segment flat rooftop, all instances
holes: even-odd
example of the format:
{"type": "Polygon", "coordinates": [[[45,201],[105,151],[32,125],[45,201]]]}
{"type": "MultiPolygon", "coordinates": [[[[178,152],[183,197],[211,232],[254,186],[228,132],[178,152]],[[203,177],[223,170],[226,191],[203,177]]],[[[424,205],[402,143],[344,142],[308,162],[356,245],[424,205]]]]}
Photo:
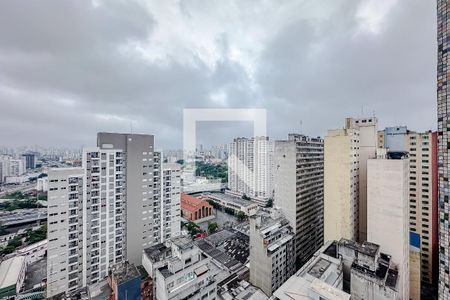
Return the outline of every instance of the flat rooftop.
{"type": "Polygon", "coordinates": [[[8,287],[16,284],[18,280],[21,271],[24,266],[25,262],[25,256],[17,256],[8,259],[0,263],[0,289],[8,287]]]}
{"type": "Polygon", "coordinates": [[[256,204],[248,200],[243,199],[240,197],[235,196],[221,193],[204,193],[203,196],[213,199],[218,199],[224,202],[233,203],[239,205],[243,207],[247,207],[256,205],[256,204]]]}
{"type": "Polygon", "coordinates": [[[141,276],[140,272],[138,270],[134,265],[127,262],[125,262],[114,267],[112,271],[113,274],[119,285],[135,278],[140,278],[141,276]]]}
{"type": "Polygon", "coordinates": [[[338,244],[341,245],[345,246],[349,248],[357,251],[366,255],[373,257],[375,257],[379,250],[380,246],[376,244],[368,242],[364,242],[361,244],[357,242],[343,238],[339,240],[338,244]]]}
{"type": "Polygon", "coordinates": [[[171,248],[167,247],[164,243],[159,243],[148,248],[144,249],[144,252],[149,258],[152,262],[157,262],[162,260],[166,258],[171,252],[171,248]]]}

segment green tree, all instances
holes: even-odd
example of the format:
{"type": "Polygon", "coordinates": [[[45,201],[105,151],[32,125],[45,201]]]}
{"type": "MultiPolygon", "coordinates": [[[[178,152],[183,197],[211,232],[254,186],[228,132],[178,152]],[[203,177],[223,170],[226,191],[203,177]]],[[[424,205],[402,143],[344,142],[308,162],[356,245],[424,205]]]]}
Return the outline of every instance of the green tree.
{"type": "Polygon", "coordinates": [[[273,207],[273,199],[271,198],[269,198],[266,204],[266,207],[269,208],[273,207]]]}
{"type": "Polygon", "coordinates": [[[240,211],[237,213],[237,218],[239,221],[243,221],[247,219],[247,216],[244,212],[240,211]]]}
{"type": "Polygon", "coordinates": [[[201,231],[198,225],[193,222],[188,222],[186,225],[186,227],[189,232],[191,236],[193,236],[201,232],[201,231]]]}
{"type": "Polygon", "coordinates": [[[209,223],[208,226],[208,230],[210,234],[211,234],[217,231],[218,227],[219,227],[217,223],[213,222],[214,223],[209,223]]]}

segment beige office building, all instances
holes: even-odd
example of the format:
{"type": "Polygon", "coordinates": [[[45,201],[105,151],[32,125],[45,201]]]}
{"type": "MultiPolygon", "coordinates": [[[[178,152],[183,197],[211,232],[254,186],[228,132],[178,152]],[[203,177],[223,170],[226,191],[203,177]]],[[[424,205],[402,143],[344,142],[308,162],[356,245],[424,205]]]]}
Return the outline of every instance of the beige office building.
{"type": "Polygon", "coordinates": [[[375,156],[377,141],[377,120],[374,116],[370,118],[360,119],[347,118],[345,128],[330,130],[325,138],[324,155],[324,240],[338,240],[342,238],[365,241],[367,229],[367,201],[366,197],[367,185],[367,160],[375,156]]]}
{"type": "Polygon", "coordinates": [[[380,245],[382,251],[391,255],[393,264],[397,266],[399,275],[398,284],[399,299],[409,299],[409,211],[408,207],[409,201],[409,160],[407,154],[398,152],[392,153],[386,153],[385,149],[380,149],[376,159],[369,159],[367,175],[368,180],[367,195],[367,221],[368,225],[367,237],[369,241],[380,245]]]}

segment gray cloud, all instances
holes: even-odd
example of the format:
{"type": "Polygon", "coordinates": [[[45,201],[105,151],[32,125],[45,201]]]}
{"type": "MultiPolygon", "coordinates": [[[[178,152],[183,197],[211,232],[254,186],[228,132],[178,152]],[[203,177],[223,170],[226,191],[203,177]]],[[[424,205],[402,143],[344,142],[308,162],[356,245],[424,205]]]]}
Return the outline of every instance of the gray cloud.
{"type": "MultiPolygon", "coordinates": [[[[361,7],[378,1],[327,1],[264,1],[259,5],[251,1],[212,1],[206,6],[196,1],[167,2],[121,1],[47,1],[5,1],[0,4],[0,129],[0,145],[13,146],[31,144],[62,146],[93,145],[96,131],[129,131],[131,122],[135,132],[154,133],[160,147],[171,148],[180,147],[182,139],[182,112],[184,107],[258,107],[268,109],[270,135],[278,138],[298,129],[302,119],[304,132],[313,135],[323,135],[328,128],[341,127],[345,116],[359,116],[363,107],[366,114],[376,113],[382,126],[405,124],[413,129],[424,130],[435,126],[435,3],[418,0],[392,0],[391,6],[361,14],[361,7]]],[[[248,124],[228,125],[222,123],[200,128],[200,143],[221,143],[248,132],[248,124]]]]}

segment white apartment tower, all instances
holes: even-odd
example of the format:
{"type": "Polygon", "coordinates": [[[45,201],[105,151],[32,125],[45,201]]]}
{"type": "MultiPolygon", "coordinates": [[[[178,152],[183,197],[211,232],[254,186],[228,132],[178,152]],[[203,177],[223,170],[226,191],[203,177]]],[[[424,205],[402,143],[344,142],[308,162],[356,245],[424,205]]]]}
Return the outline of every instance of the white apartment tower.
{"type": "Polygon", "coordinates": [[[377,119],[373,117],[359,119],[347,118],[345,128],[329,130],[325,138],[324,169],[324,234],[325,240],[338,240],[342,238],[358,241],[365,241],[367,237],[367,159],[375,157],[377,145],[377,119]]]}
{"type": "Polygon", "coordinates": [[[85,274],[82,267],[84,263],[84,246],[85,238],[83,234],[83,225],[85,222],[84,206],[85,206],[84,190],[83,192],[85,172],[82,168],[66,168],[62,169],[51,169],[48,173],[49,178],[48,207],[48,228],[47,283],[47,297],[49,298],[67,291],[71,292],[84,285],[85,274]]]}
{"type": "Polygon", "coordinates": [[[398,290],[400,299],[409,299],[409,247],[410,249],[409,237],[409,159],[406,152],[386,152],[385,149],[379,149],[376,159],[368,159],[368,186],[367,191],[368,207],[367,211],[368,217],[368,233],[367,237],[369,241],[378,244],[383,251],[392,255],[392,262],[398,267],[399,279],[398,290]]]}
{"type": "Polygon", "coordinates": [[[252,138],[237,138],[229,145],[228,154],[228,186],[231,192],[241,195],[245,195],[251,198],[260,204],[264,206],[268,199],[273,197],[273,163],[274,143],[267,137],[256,137],[252,138]]]}
{"type": "Polygon", "coordinates": [[[287,140],[276,141],[275,145],[274,174],[274,205],[280,208],[292,227],[295,235],[295,247],[297,262],[300,266],[307,262],[312,256],[323,244],[323,140],[320,138],[313,138],[298,134],[289,134],[287,140]]]}
{"type": "Polygon", "coordinates": [[[83,154],[83,167],[76,169],[57,169],[49,171],[49,219],[48,280],[49,284],[48,297],[96,283],[106,277],[111,267],[126,260],[136,265],[141,263],[143,249],[160,242],[178,228],[175,223],[180,219],[176,218],[177,204],[179,217],[179,173],[175,168],[173,177],[169,167],[161,173],[160,153],[154,151],[153,135],[103,133],[97,135],[97,147],[84,149],[83,154]],[[60,249],[65,249],[69,256],[65,264],[61,260],[60,249]],[[70,186],[72,176],[77,178],[77,187],[70,186]],[[62,273],[53,275],[57,263],[62,273]],[[65,271],[70,272],[74,271],[76,275],[61,276],[65,271]],[[165,203],[162,194],[170,196],[165,203]],[[60,247],[52,247],[53,243],[60,247]]]}
{"type": "Polygon", "coordinates": [[[180,234],[181,230],[180,226],[181,218],[180,200],[181,186],[181,165],[174,163],[164,163],[162,169],[162,198],[161,196],[162,203],[161,205],[162,209],[161,226],[162,232],[161,241],[164,241],[180,234]]]}

